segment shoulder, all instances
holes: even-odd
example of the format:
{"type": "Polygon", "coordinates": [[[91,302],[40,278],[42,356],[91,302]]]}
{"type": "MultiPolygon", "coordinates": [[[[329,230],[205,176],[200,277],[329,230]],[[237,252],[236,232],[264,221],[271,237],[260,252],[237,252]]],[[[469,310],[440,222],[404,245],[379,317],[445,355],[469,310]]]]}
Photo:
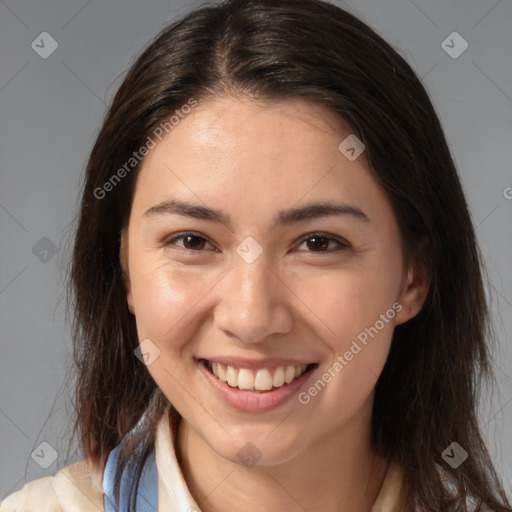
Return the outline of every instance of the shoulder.
{"type": "Polygon", "coordinates": [[[54,478],[52,475],[48,477],[40,478],[27,483],[19,490],[6,497],[0,504],[0,512],[36,511],[47,512],[60,512],[62,509],[59,504],[57,497],[54,492],[52,486],[54,478]]]}
{"type": "Polygon", "coordinates": [[[64,467],[54,475],[41,478],[28,482],[19,490],[6,497],[0,504],[0,512],[64,512],[71,511],[75,512],[94,510],[103,511],[103,490],[101,486],[101,474],[97,471],[92,471],[86,461],[83,460],[64,467]]]}

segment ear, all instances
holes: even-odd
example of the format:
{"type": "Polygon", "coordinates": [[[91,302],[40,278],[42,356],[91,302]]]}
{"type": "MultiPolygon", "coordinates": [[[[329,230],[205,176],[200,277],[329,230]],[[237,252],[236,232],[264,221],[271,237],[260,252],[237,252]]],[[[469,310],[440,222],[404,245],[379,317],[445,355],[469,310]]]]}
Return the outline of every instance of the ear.
{"type": "Polygon", "coordinates": [[[134,313],[134,309],[133,296],[131,290],[131,282],[128,269],[128,256],[127,252],[128,236],[126,228],[121,231],[120,240],[120,263],[121,265],[123,282],[125,287],[128,308],[133,315],[134,313]]]}
{"type": "MultiPolygon", "coordinates": [[[[396,317],[396,325],[404,323],[415,316],[420,312],[427,297],[430,285],[430,277],[426,262],[421,257],[412,257],[404,276],[400,297],[398,301],[401,304],[402,308],[398,313],[396,317]]],[[[427,247],[423,246],[422,251],[418,254],[426,254],[427,247]]]]}

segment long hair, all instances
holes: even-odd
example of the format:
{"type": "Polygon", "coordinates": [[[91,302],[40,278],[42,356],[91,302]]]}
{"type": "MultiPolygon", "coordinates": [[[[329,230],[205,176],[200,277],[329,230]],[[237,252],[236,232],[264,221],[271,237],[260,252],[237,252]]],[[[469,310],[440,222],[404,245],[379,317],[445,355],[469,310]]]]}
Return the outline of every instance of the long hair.
{"type": "Polygon", "coordinates": [[[479,253],[468,208],[439,119],[423,85],[409,65],[387,42],[352,14],[321,0],[231,0],[205,5],[164,29],[131,65],[110,106],[88,161],[71,267],[70,304],[74,312],[74,356],[77,369],[75,434],[78,430],[83,453],[93,463],[103,468],[109,453],[146,413],[147,422],[120,459],[122,467],[141,439],[146,439],[148,452],[154,446],[156,425],[169,404],[133,351],[139,346],[134,320],[127,307],[120,263],[120,232],[128,221],[137,173],[143,160],[133,154],[171,128],[170,120],[194,101],[227,93],[267,101],[301,98],[322,104],[340,117],[366,146],[365,154],[374,176],[390,200],[398,221],[406,258],[421,258],[430,273],[430,291],[420,314],[395,329],[388,359],[376,386],[372,424],[373,448],[388,459],[395,458],[404,468],[404,486],[407,511],[417,506],[427,510],[465,510],[465,499],[471,495],[496,511],[511,510],[481,435],[477,419],[477,398],[483,379],[493,378],[489,352],[488,318],[479,253]],[[470,456],[455,470],[442,459],[442,452],[453,442],[458,442],[470,456]],[[452,493],[443,485],[440,467],[452,478],[452,493]]]}

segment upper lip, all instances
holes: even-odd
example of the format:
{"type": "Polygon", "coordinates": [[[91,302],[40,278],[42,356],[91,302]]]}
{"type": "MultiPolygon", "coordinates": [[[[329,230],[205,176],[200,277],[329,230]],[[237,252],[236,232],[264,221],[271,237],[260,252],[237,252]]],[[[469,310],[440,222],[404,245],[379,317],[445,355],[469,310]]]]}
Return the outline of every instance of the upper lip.
{"type": "Polygon", "coordinates": [[[314,363],[314,362],[310,360],[285,358],[275,357],[271,358],[251,359],[229,356],[213,356],[200,357],[199,360],[204,359],[211,362],[215,362],[234,367],[255,370],[263,368],[272,368],[282,366],[298,366],[304,364],[308,365],[314,363]]]}

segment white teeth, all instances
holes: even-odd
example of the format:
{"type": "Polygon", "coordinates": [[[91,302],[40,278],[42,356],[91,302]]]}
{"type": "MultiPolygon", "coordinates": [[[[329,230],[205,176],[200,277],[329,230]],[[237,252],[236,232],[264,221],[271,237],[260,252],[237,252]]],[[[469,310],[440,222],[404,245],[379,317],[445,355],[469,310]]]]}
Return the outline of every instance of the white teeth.
{"type": "Polygon", "coordinates": [[[267,369],[261,369],[257,371],[254,386],[255,389],[261,391],[270,390],[273,385],[273,381],[272,377],[270,373],[267,369]]]}
{"type": "Polygon", "coordinates": [[[295,367],[293,366],[288,366],[286,367],[285,376],[285,381],[287,384],[293,381],[295,377],[295,367]]]}
{"type": "Polygon", "coordinates": [[[267,391],[290,383],[295,379],[299,377],[305,372],[307,365],[305,364],[294,366],[289,365],[277,367],[272,375],[271,370],[264,368],[254,371],[244,368],[238,369],[231,366],[226,366],[216,362],[209,362],[208,366],[216,377],[223,382],[227,382],[230,387],[237,387],[242,390],[246,390],[267,391]]]}
{"type": "Polygon", "coordinates": [[[230,387],[237,387],[238,385],[238,373],[233,367],[229,366],[228,365],[226,376],[227,378],[227,382],[230,387]]]}
{"type": "Polygon", "coordinates": [[[238,376],[238,388],[243,389],[249,390],[255,388],[255,379],[253,374],[251,370],[245,369],[240,369],[238,376]]]}
{"type": "MultiPolygon", "coordinates": [[[[226,382],[227,381],[226,372],[225,368],[220,364],[216,363],[210,363],[212,364],[212,368],[217,367],[218,377],[222,382],[226,382]]],[[[215,375],[215,370],[213,370],[213,371],[215,375]]]]}
{"type": "Polygon", "coordinates": [[[285,381],[285,379],[284,370],[282,366],[279,366],[275,371],[273,378],[273,384],[275,387],[279,387],[283,385],[285,381]]]}

